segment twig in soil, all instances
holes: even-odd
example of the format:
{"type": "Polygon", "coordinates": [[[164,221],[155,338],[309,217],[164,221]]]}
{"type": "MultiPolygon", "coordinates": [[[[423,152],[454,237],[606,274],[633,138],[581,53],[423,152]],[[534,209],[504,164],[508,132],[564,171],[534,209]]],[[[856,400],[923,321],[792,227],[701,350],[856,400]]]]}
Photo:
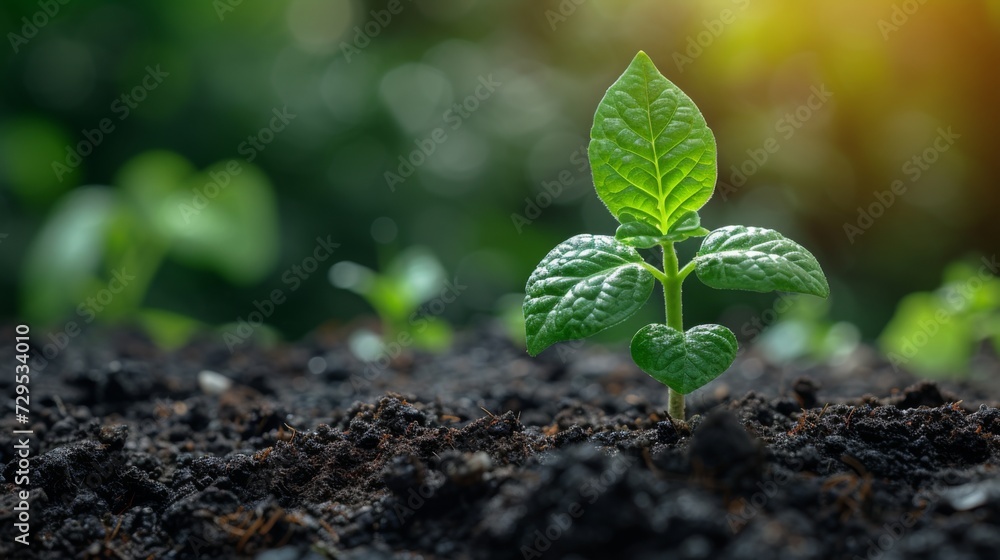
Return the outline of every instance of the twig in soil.
{"type": "Polygon", "coordinates": [[[849,430],[851,422],[852,419],[857,407],[852,407],[846,419],[846,427],[845,429],[849,430]]]}
{"type": "MultiPolygon", "coordinates": [[[[127,558],[118,550],[111,546],[112,542],[120,530],[125,517],[121,515],[115,527],[110,533],[106,533],[103,543],[99,551],[93,548],[94,552],[87,552],[83,558],[100,558],[98,557],[110,558],[113,556],[123,560],[127,558]]],[[[124,543],[128,543],[127,537],[123,534],[122,539],[124,543]]]]}
{"type": "Polygon", "coordinates": [[[292,436],[290,440],[289,439],[289,443],[294,443],[294,440],[297,434],[297,430],[293,427],[289,425],[286,423],[284,423],[284,426],[288,428],[292,431],[292,436]]]}
{"type": "Polygon", "coordinates": [[[788,435],[798,435],[805,427],[807,415],[808,414],[805,409],[801,409],[801,414],[796,425],[788,433],[788,435]]]}
{"type": "Polygon", "coordinates": [[[117,524],[112,532],[107,538],[105,542],[106,545],[112,541],[118,533],[124,520],[124,514],[119,519],[117,524]]]}
{"type": "Polygon", "coordinates": [[[256,517],[254,521],[248,529],[243,534],[237,545],[237,551],[242,553],[245,547],[248,543],[251,537],[263,526],[264,522],[262,517],[256,517]]]}
{"type": "Polygon", "coordinates": [[[826,403],[821,411],[820,415],[817,417],[816,422],[818,422],[825,414],[830,406],[829,403],[826,403]]]}
{"type": "Polygon", "coordinates": [[[480,408],[488,415],[492,418],[496,418],[496,415],[492,413],[487,409],[486,408],[481,406],[480,408]]]}
{"type": "Polygon", "coordinates": [[[259,451],[254,454],[254,459],[260,462],[264,462],[269,456],[273,451],[273,445],[259,451]]]}
{"type": "MultiPolygon", "coordinates": [[[[216,519],[216,523],[226,532],[233,536],[239,538],[236,548],[241,554],[255,535],[266,536],[280,520],[286,520],[290,524],[301,524],[296,516],[288,514],[285,510],[279,508],[266,518],[262,512],[247,510],[241,506],[233,513],[221,516],[216,519]]],[[[290,538],[292,531],[290,526],[281,540],[285,544],[290,538]]]]}
{"type": "Polygon", "coordinates": [[[53,398],[57,405],[57,407],[63,417],[68,417],[69,414],[62,400],[58,395],[54,395],[53,398]]]}
{"type": "Polygon", "coordinates": [[[642,447],[642,454],[645,462],[650,471],[658,478],[666,478],[665,473],[654,464],[651,457],[650,451],[648,447],[642,447]]]}
{"type": "Polygon", "coordinates": [[[334,543],[340,543],[339,536],[332,527],[325,519],[319,518],[317,521],[328,533],[331,537],[334,543]]]}
{"type": "MultiPolygon", "coordinates": [[[[797,424],[788,433],[788,435],[798,435],[802,430],[806,429],[806,425],[808,418],[808,411],[805,409],[801,409],[801,414],[797,424]]],[[[827,402],[814,422],[810,422],[810,427],[816,427],[819,421],[825,414],[830,405],[827,402]]]]}
{"type": "Polygon", "coordinates": [[[675,423],[673,418],[668,414],[666,416],[667,422],[668,420],[675,433],[679,433],[678,427],[675,423]]]}
{"type": "Polygon", "coordinates": [[[841,456],[841,461],[854,469],[859,475],[870,479],[871,475],[860,461],[860,460],[853,456],[845,454],[841,456]]]}
{"type": "MultiPolygon", "coordinates": [[[[136,495],[134,490],[128,502],[116,515],[122,515],[132,507],[136,495]]],[[[119,499],[123,498],[125,494],[122,494],[119,499]]]]}
{"type": "Polygon", "coordinates": [[[273,527],[279,519],[283,516],[285,512],[279,509],[275,512],[263,526],[260,530],[260,534],[263,535],[267,534],[273,527]]]}
{"type": "Polygon", "coordinates": [[[821,486],[824,491],[829,491],[843,485],[844,487],[840,495],[836,497],[836,504],[842,511],[841,516],[842,520],[847,520],[851,514],[861,509],[868,511],[871,504],[873,477],[856,457],[845,454],[841,456],[841,461],[850,466],[855,473],[844,473],[832,476],[821,486]]]}

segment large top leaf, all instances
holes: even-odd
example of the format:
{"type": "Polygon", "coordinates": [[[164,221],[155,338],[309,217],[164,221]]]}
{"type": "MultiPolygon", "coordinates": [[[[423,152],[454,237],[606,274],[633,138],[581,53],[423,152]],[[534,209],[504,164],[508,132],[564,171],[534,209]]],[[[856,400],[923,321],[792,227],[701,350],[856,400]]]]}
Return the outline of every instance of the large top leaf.
{"type": "Polygon", "coordinates": [[[619,242],[609,236],[578,235],[558,245],[540,263],[527,282],[524,310],[527,346],[530,354],[536,355],[555,342],[587,337],[621,322],[638,310],[651,294],[654,282],[653,276],[643,265],[643,259],[635,249],[619,242]]]}
{"type": "Polygon", "coordinates": [[[697,275],[702,282],[713,288],[764,292],[776,290],[809,294],[825,297],[829,295],[829,285],[818,262],[812,254],[800,245],[786,238],[776,231],[764,228],[741,226],[727,226],[711,232],[705,239],[695,259],[697,275]]]}
{"type": "Polygon", "coordinates": [[[661,75],[647,55],[640,51],[622,76],[610,87],[598,108],[591,133],[589,156],[597,193],[615,217],[621,221],[621,213],[626,212],[666,234],[672,224],[688,212],[700,209],[711,197],[717,177],[716,144],[712,133],[694,102],[676,86],[661,75]]]}

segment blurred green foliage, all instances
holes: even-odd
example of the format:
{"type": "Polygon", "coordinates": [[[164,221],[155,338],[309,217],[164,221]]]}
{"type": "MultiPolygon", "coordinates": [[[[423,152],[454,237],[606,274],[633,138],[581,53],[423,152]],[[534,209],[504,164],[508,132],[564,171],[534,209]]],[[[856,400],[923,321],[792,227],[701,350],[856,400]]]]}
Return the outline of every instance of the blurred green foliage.
{"type": "Polygon", "coordinates": [[[980,344],[985,342],[992,345],[994,352],[1000,352],[1000,279],[996,275],[995,256],[993,262],[985,258],[978,262],[957,262],[946,269],[941,287],[933,292],[920,292],[907,295],[900,303],[896,312],[879,338],[880,345],[893,365],[936,377],[962,377],[971,373],[970,362],[980,344]]]}
{"type": "MultiPolygon", "coordinates": [[[[362,265],[349,261],[340,261],[330,268],[330,281],[336,287],[349,290],[362,296],[378,314],[383,331],[380,341],[389,341],[401,335],[410,339],[413,346],[424,349],[442,350],[451,343],[451,330],[446,323],[437,317],[447,304],[456,301],[460,293],[447,295],[434,305],[440,309],[422,309],[425,305],[441,293],[443,285],[449,280],[443,267],[433,253],[423,247],[409,247],[389,261],[384,273],[378,273],[362,265]]],[[[351,347],[361,359],[373,360],[386,350],[383,343],[371,344],[372,337],[364,334],[355,340],[351,347]]]]}
{"type": "MultiPolygon", "coordinates": [[[[398,223],[398,247],[424,246],[469,289],[442,317],[455,323],[496,315],[500,297],[523,290],[525,278],[549,247],[580,231],[607,231],[615,224],[596,197],[581,150],[603,91],[637,50],[645,50],[669,78],[695,98],[719,141],[720,184],[705,223],[753,223],[781,231],[811,248],[832,279],[831,322],[853,321],[869,339],[877,336],[903,295],[935,285],[944,266],[970,251],[991,252],[1000,233],[993,147],[1000,86],[1000,9],[996,3],[925,3],[892,31],[879,23],[893,19],[895,0],[798,3],[775,0],[638,1],[414,0],[385,20],[385,0],[242,2],[225,11],[201,0],[139,3],[69,2],[27,38],[24,25],[40,10],[37,2],[5,2],[0,8],[0,26],[8,40],[0,59],[0,233],[7,234],[0,246],[0,315],[57,323],[110,280],[108,271],[136,267],[137,285],[100,318],[117,321],[149,308],[142,321],[171,325],[176,338],[188,319],[212,326],[232,322],[322,235],[341,243],[337,258],[382,271],[370,224],[381,215],[398,223]],[[227,191],[187,224],[178,205],[234,161],[244,169],[227,191]],[[851,241],[843,231],[900,178],[909,189],[851,241]],[[902,167],[926,150],[941,127],[951,127],[961,138],[914,179],[902,167]],[[384,178],[439,128],[446,136],[403,183],[390,190],[384,178]],[[792,129],[779,125],[824,85],[833,95],[792,129]],[[167,74],[154,89],[140,90],[151,66],[167,74]],[[52,166],[86,150],[79,164],[57,174],[52,166]],[[276,109],[296,115],[282,130],[272,126],[276,109]],[[483,78],[501,84],[488,96],[475,96],[483,78]],[[110,131],[86,146],[106,119],[110,131]],[[544,187],[557,181],[563,186],[555,197],[544,187]],[[26,36],[11,46],[8,32],[26,36]],[[744,181],[734,170],[754,168],[744,181]]],[[[372,311],[365,301],[315,275],[268,320],[291,338],[330,320],[345,322],[372,311]]],[[[740,295],[689,288],[690,322],[739,321],[771,306],[773,296],[759,295],[743,308],[740,295]]],[[[619,341],[663,312],[652,308],[607,335],[619,341]]]]}
{"type": "Polygon", "coordinates": [[[860,342],[860,334],[856,326],[846,321],[833,321],[829,319],[830,300],[793,295],[787,297],[788,309],[773,326],[762,331],[756,340],[762,352],[771,360],[778,363],[787,363],[804,360],[815,363],[837,364],[848,360],[860,342]]]}
{"type": "Polygon", "coordinates": [[[273,266],[277,257],[278,230],[272,188],[267,178],[250,165],[215,165],[199,174],[185,158],[169,152],[147,152],[124,164],[115,182],[119,189],[97,186],[76,189],[62,199],[28,249],[23,270],[23,312],[27,320],[52,325],[72,311],[82,322],[133,320],[144,324],[165,345],[180,344],[198,323],[168,311],[144,308],[147,289],[165,257],[213,270],[234,284],[258,282],[273,266]]]}

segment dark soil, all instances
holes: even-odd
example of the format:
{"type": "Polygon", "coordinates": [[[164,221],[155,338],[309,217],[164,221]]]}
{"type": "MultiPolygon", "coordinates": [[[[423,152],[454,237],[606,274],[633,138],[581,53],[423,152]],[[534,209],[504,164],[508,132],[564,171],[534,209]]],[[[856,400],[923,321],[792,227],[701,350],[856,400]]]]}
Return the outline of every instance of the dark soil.
{"type": "MultiPolygon", "coordinates": [[[[995,559],[1000,549],[1000,368],[989,385],[934,385],[895,371],[869,351],[858,352],[848,367],[790,369],[769,364],[745,350],[729,373],[689,398],[689,423],[673,422],[665,415],[667,392],[622,355],[586,345],[551,350],[534,360],[500,336],[484,330],[466,335],[450,353],[438,356],[406,351],[385,368],[366,367],[349,356],[339,335],[322,332],[302,343],[266,351],[248,348],[231,355],[219,339],[206,340],[167,354],[131,331],[77,340],[31,382],[32,462],[30,485],[31,547],[12,542],[16,499],[13,429],[19,429],[11,403],[0,423],[0,521],[5,535],[0,547],[2,558],[258,558],[262,560],[391,558],[430,559],[582,558],[693,559],[747,558],[995,559]],[[218,395],[198,383],[202,370],[218,371],[235,382],[218,395]]],[[[0,390],[13,396],[13,375],[3,375],[0,390]]],[[[0,363],[14,364],[12,342],[0,354],[0,363]]]]}

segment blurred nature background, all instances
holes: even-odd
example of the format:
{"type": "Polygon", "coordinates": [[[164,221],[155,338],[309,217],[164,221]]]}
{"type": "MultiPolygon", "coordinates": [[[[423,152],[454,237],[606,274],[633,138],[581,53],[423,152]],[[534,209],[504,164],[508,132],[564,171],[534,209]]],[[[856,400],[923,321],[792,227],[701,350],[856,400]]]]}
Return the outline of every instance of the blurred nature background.
{"type": "MultiPolygon", "coordinates": [[[[373,312],[363,297],[331,284],[330,266],[343,260],[383,271],[410,248],[425,248],[399,265],[469,286],[442,313],[455,326],[512,313],[531,269],[555,244],[578,232],[613,234],[616,224],[594,193],[584,151],[595,108],[606,90],[640,48],[699,105],[717,136],[721,184],[701,215],[706,228],[738,223],[775,228],[814,251],[831,280],[832,298],[797,311],[773,295],[713,291],[689,281],[684,296],[687,323],[724,322],[743,339],[754,338],[754,317],[768,324],[804,315],[846,328],[842,336],[876,339],[908,293],[936,291],[953,261],[975,270],[981,257],[995,257],[999,236],[996,137],[1000,116],[1000,3],[979,1],[845,0],[839,2],[603,0],[349,0],[104,2],[5,2],[0,11],[5,40],[0,77],[0,315],[59,330],[69,321],[107,323],[139,319],[178,341],[192,324],[219,326],[244,318],[276,288],[287,296],[266,321],[286,338],[295,339],[324,324],[347,324],[373,312]],[[320,237],[340,245],[292,290],[286,274],[313,254],[320,237]],[[136,278],[107,304],[87,304],[123,269],[136,278]],[[385,174],[409,172],[400,162],[429,141],[435,149],[398,183],[385,174]],[[906,191],[887,197],[896,181],[906,191]]],[[[340,267],[339,285],[366,279],[364,268],[340,267]]],[[[663,317],[653,303],[629,323],[634,327],[663,317]]],[[[607,332],[604,340],[625,341],[636,329],[624,326],[607,332]]],[[[995,289],[979,301],[989,310],[1000,297],[995,289]]]]}

